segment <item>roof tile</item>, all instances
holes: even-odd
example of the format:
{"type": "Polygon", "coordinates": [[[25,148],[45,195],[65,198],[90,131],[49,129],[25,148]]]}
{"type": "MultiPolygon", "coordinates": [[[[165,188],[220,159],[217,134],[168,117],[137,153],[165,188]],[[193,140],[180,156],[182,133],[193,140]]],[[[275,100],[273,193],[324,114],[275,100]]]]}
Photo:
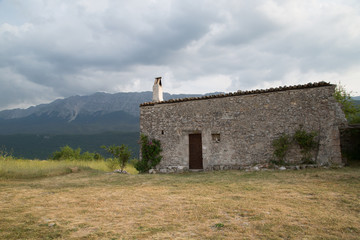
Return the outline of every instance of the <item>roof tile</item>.
{"type": "Polygon", "coordinates": [[[195,97],[179,99],[172,99],[164,101],[158,102],[147,102],[140,104],[140,107],[145,106],[152,106],[156,104],[162,104],[178,102],[182,102],[200,100],[218,98],[222,98],[232,96],[237,96],[254,94],[258,94],[272,92],[291,90],[298,89],[312,88],[326,86],[331,86],[333,85],[327,82],[322,81],[320,82],[312,83],[308,83],[303,85],[283,86],[275,88],[263,89],[259,89],[248,91],[243,91],[239,90],[236,92],[224,94],[223,93],[215,95],[208,95],[200,97],[195,97]]]}

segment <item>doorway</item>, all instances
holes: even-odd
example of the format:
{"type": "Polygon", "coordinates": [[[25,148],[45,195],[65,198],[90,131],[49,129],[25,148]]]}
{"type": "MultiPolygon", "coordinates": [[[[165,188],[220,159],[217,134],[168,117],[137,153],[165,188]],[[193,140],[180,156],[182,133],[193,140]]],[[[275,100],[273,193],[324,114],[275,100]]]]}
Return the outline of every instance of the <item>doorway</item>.
{"type": "Polygon", "coordinates": [[[201,134],[189,134],[189,169],[203,169],[202,148],[202,139],[201,134]]]}

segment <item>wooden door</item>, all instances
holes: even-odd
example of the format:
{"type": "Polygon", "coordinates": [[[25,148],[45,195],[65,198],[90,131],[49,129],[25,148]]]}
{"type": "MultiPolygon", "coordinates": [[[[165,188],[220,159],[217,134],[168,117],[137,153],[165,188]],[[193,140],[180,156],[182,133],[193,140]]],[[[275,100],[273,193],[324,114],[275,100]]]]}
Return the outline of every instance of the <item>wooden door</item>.
{"type": "Polygon", "coordinates": [[[189,134],[189,169],[203,169],[202,152],[202,141],[201,134],[189,134]]]}

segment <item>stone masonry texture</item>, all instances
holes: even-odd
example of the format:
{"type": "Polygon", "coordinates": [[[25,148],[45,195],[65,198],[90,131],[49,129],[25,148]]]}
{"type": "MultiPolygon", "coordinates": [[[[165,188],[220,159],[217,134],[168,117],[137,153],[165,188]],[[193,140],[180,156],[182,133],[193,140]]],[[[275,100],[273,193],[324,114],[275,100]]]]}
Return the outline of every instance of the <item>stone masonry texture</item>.
{"type": "MultiPolygon", "coordinates": [[[[189,134],[200,133],[202,138],[202,158],[204,170],[221,169],[239,169],[258,164],[267,164],[273,157],[272,141],[283,134],[293,135],[295,131],[301,128],[309,132],[316,131],[319,148],[313,154],[317,165],[335,165],[342,164],[339,128],[346,125],[346,120],[340,106],[333,97],[335,86],[324,82],[318,83],[273,89],[244,92],[191,99],[173,100],[156,103],[145,103],[140,106],[140,129],[141,133],[161,141],[163,159],[156,169],[166,173],[166,169],[175,169],[187,170],[189,166],[189,134]]],[[[285,160],[290,163],[299,163],[299,149],[291,149],[285,160]]]]}

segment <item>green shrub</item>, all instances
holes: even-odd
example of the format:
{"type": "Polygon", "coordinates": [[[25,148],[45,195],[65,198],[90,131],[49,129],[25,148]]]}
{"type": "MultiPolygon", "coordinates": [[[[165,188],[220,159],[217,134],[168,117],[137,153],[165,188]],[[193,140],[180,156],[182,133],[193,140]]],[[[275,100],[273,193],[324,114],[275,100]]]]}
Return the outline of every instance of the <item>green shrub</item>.
{"type": "Polygon", "coordinates": [[[65,146],[60,148],[60,151],[57,151],[52,154],[52,158],[51,156],[50,159],[55,160],[82,160],[86,161],[99,160],[103,159],[101,155],[97,153],[93,153],[87,152],[81,153],[81,148],[74,149],[67,145],[65,146]]]}
{"type": "Polygon", "coordinates": [[[104,159],[101,154],[97,153],[94,153],[94,157],[92,157],[96,160],[103,160],[104,159]]]}
{"type": "Polygon", "coordinates": [[[101,160],[105,159],[98,153],[94,153],[88,152],[81,153],[81,148],[73,149],[69,146],[67,145],[65,146],[60,148],[60,151],[58,151],[54,152],[50,158],[50,159],[55,160],[81,160],[86,161],[101,160]]]}
{"type": "Polygon", "coordinates": [[[299,144],[300,148],[307,150],[310,150],[317,146],[317,143],[314,138],[317,136],[317,133],[313,131],[309,133],[304,130],[300,129],[296,131],[293,138],[299,144]]]}
{"type": "Polygon", "coordinates": [[[152,168],[150,167],[149,166],[148,162],[144,161],[138,161],[135,165],[136,170],[140,172],[140,173],[144,173],[149,171],[152,168]]]}
{"type": "Polygon", "coordinates": [[[94,158],[95,154],[93,153],[91,153],[87,151],[87,152],[82,153],[80,156],[81,159],[86,161],[90,161],[96,159],[94,158]]]}
{"type": "Polygon", "coordinates": [[[313,131],[309,133],[302,129],[298,129],[295,133],[293,137],[294,141],[298,144],[301,150],[302,155],[302,161],[305,163],[313,163],[311,159],[311,151],[316,148],[318,147],[318,142],[315,141],[315,137],[317,136],[317,133],[313,131]]]}
{"type": "Polygon", "coordinates": [[[273,161],[274,163],[282,165],[285,163],[285,157],[288,150],[290,146],[291,142],[291,137],[284,133],[278,138],[273,140],[272,145],[274,149],[274,150],[273,154],[276,159],[277,160],[273,161]]]}
{"type": "Polygon", "coordinates": [[[312,155],[311,154],[312,150],[318,148],[318,142],[314,140],[318,133],[314,131],[310,132],[307,132],[301,128],[295,131],[294,136],[290,136],[284,133],[278,138],[273,140],[272,145],[274,150],[273,154],[275,158],[274,160],[271,160],[271,162],[276,164],[283,165],[285,164],[285,158],[289,148],[293,144],[297,144],[300,148],[302,156],[302,163],[315,163],[311,159],[312,155]]]}
{"type": "Polygon", "coordinates": [[[7,150],[5,146],[2,146],[0,149],[0,160],[13,160],[15,159],[12,155],[13,150],[9,151],[11,152],[7,151],[7,150]]]}
{"type": "Polygon", "coordinates": [[[75,160],[80,158],[80,154],[81,150],[80,148],[76,149],[77,150],[71,148],[71,147],[67,145],[65,146],[60,148],[60,151],[58,151],[54,152],[51,158],[51,159],[56,160],[75,160]]]}
{"type": "Polygon", "coordinates": [[[161,144],[159,140],[153,139],[149,140],[148,136],[141,134],[140,138],[141,150],[141,157],[142,155],[141,161],[136,162],[135,167],[138,171],[142,173],[147,172],[152,168],[159,164],[162,158],[160,154],[162,150],[161,148],[161,144]]]}
{"type": "Polygon", "coordinates": [[[113,145],[108,147],[104,146],[101,147],[114,156],[114,161],[115,159],[118,163],[119,168],[120,166],[121,171],[123,171],[125,167],[131,156],[131,152],[127,146],[123,144],[121,146],[117,146],[113,145]]]}

